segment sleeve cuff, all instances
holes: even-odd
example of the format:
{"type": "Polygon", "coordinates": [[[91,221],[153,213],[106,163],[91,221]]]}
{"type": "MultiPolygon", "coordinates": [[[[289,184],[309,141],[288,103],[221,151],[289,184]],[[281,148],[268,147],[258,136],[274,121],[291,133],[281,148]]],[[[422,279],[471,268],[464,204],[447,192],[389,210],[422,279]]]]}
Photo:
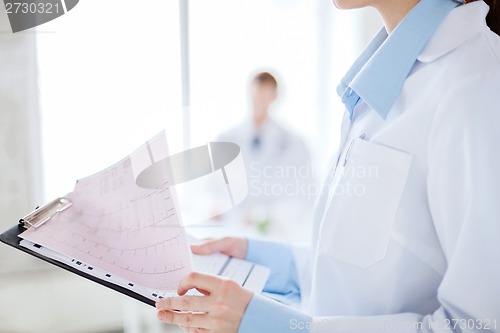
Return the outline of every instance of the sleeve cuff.
{"type": "Polygon", "coordinates": [[[257,263],[270,268],[271,272],[270,276],[264,288],[265,292],[284,295],[292,302],[298,302],[300,299],[300,290],[297,271],[292,247],[289,244],[266,241],[249,239],[248,241],[247,260],[257,263]]]}
{"type": "Polygon", "coordinates": [[[308,332],[308,323],[312,321],[311,317],[295,309],[283,305],[278,302],[255,293],[249,304],[241,321],[238,333],[274,333],[297,332],[308,332]]]}

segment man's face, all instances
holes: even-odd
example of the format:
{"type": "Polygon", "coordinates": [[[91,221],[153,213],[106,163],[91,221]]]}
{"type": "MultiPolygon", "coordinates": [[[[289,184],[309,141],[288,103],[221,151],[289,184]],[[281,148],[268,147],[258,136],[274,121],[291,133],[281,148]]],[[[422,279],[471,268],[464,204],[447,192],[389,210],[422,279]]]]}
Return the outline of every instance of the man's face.
{"type": "Polygon", "coordinates": [[[256,124],[261,124],[267,119],[268,115],[268,109],[271,103],[275,100],[277,95],[276,88],[273,84],[269,83],[254,83],[252,92],[253,112],[253,119],[256,124]]]}
{"type": "Polygon", "coordinates": [[[252,98],[254,109],[267,109],[270,105],[276,98],[276,88],[273,84],[269,83],[256,83],[253,85],[252,98]]]}

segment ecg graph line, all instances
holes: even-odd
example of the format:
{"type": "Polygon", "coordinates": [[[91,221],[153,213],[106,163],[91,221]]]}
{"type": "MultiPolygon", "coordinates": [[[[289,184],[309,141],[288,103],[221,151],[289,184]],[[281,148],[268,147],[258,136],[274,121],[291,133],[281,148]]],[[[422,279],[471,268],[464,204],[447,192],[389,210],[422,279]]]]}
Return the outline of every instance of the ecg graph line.
{"type": "MultiPolygon", "coordinates": [[[[151,193],[147,193],[139,197],[130,199],[130,200],[126,205],[114,210],[115,211],[105,211],[101,213],[83,213],[83,211],[80,215],[84,216],[93,217],[101,217],[105,216],[112,215],[119,213],[130,208],[130,206],[135,204],[144,202],[145,199],[151,198],[155,196],[157,196],[165,192],[171,193],[170,192],[168,188],[167,189],[163,189],[156,192],[151,193]]],[[[163,197],[164,201],[168,201],[172,200],[171,196],[169,195],[168,197],[163,197]]],[[[170,211],[175,211],[175,209],[173,208],[169,208],[170,211]]]]}
{"type": "MultiPolygon", "coordinates": [[[[151,227],[166,226],[162,223],[169,220],[176,215],[175,213],[175,209],[171,209],[167,212],[171,215],[167,215],[158,220],[150,224],[142,226],[138,226],[136,229],[124,227],[119,223],[121,221],[114,221],[120,229],[116,228],[107,227],[106,224],[107,219],[103,223],[99,223],[99,226],[93,226],[88,224],[84,222],[79,224],[80,226],[97,231],[104,231],[112,233],[121,234],[126,232],[131,233],[138,232],[151,227]]],[[[79,211],[73,211],[73,215],[83,217],[90,217],[90,216],[83,214],[79,211]]],[[[169,227],[176,228],[182,228],[181,226],[173,225],[169,225],[169,227]]],[[[68,220],[68,223],[79,223],[72,220],[68,220]]],[[[102,222],[103,218],[99,218],[99,221],[102,222]]]]}
{"type": "Polygon", "coordinates": [[[170,190],[167,182],[155,189],[145,189],[137,186],[132,171],[130,156],[105,170],[78,181],[69,197],[73,204],[71,208],[56,217],[36,230],[28,230],[22,234],[23,238],[52,250],[74,258],[93,266],[139,284],[160,290],[175,289],[180,279],[191,270],[191,261],[184,228],[181,224],[176,209],[175,191],[170,190]]]}

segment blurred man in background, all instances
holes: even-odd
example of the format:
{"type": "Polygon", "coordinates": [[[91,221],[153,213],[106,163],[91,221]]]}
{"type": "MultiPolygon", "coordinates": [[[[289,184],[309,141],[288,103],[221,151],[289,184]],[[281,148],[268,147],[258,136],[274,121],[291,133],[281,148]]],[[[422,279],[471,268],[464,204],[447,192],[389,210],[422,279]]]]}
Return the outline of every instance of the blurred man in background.
{"type": "Polygon", "coordinates": [[[296,221],[309,212],[313,180],[313,173],[310,163],[309,153],[301,138],[278,124],[271,116],[271,108],[278,96],[278,83],[274,76],[267,72],[261,72],[252,79],[251,86],[251,114],[249,118],[239,125],[223,133],[218,137],[218,141],[233,142],[241,147],[248,178],[248,196],[242,204],[231,212],[232,219],[238,219],[245,222],[250,229],[267,234],[281,234],[289,232],[293,234],[296,229],[296,225],[303,221],[296,221]]]}

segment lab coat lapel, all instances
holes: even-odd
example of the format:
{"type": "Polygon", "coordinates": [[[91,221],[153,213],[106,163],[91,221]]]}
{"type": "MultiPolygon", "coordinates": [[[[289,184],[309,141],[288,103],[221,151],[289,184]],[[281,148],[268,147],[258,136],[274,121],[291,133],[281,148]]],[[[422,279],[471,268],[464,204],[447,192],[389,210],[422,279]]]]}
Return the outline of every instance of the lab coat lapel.
{"type": "Polygon", "coordinates": [[[424,63],[432,62],[454,50],[484,29],[488,29],[485,19],[489,9],[488,5],[482,1],[477,1],[459,7],[452,11],[445,19],[432,38],[418,57],[417,60],[424,63]],[[456,31],[455,34],[450,35],[449,31],[456,31]]]}

